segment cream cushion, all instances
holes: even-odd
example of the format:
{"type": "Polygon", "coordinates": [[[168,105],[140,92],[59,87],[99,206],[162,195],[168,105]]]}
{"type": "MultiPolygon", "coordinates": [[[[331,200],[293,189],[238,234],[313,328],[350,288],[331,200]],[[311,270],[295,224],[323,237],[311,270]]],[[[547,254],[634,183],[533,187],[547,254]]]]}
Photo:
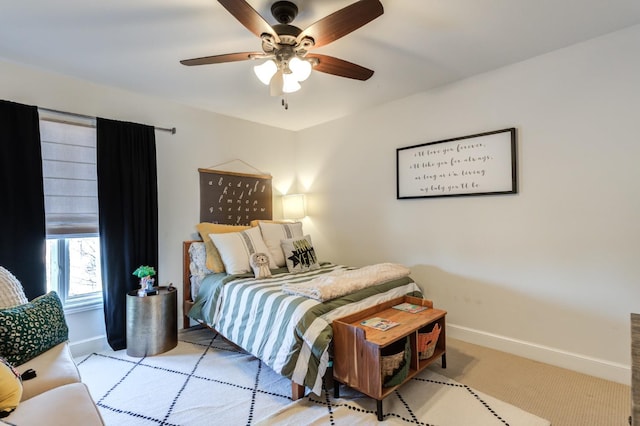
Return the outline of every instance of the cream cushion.
{"type": "Polygon", "coordinates": [[[25,294],[22,286],[19,280],[9,271],[0,265],[0,309],[9,308],[27,303],[29,302],[25,294]]]}
{"type": "Polygon", "coordinates": [[[218,224],[203,222],[195,226],[205,244],[206,252],[206,267],[210,270],[216,273],[225,272],[225,267],[219,252],[210,237],[210,234],[217,234],[222,233],[237,232],[249,229],[249,226],[242,226],[218,224]]]}
{"type": "Polygon", "coordinates": [[[34,425],[61,426],[80,425],[84,426],[103,425],[105,424],[85,384],[81,383],[74,383],[55,388],[20,403],[16,410],[3,420],[15,425],[34,425]]]}
{"type": "MultiPolygon", "coordinates": [[[[249,260],[251,255],[255,253],[262,253],[269,254],[269,249],[264,243],[259,227],[254,227],[241,232],[218,234],[210,234],[211,239],[218,250],[223,261],[227,274],[240,274],[252,271],[249,260]]],[[[269,255],[270,269],[277,269],[273,259],[269,255]]]]}
{"type": "Polygon", "coordinates": [[[260,221],[259,226],[265,243],[269,250],[269,254],[274,260],[277,267],[283,267],[286,265],[283,250],[281,246],[281,241],[289,239],[302,237],[304,236],[301,222],[283,223],[277,223],[260,221]]]}
{"type": "Polygon", "coordinates": [[[37,376],[32,379],[23,381],[23,387],[22,402],[42,393],[63,385],[80,382],[80,374],[71,354],[68,344],[66,342],[57,345],[16,368],[22,375],[26,370],[32,369],[36,372],[37,376]]]}
{"type": "Polygon", "coordinates": [[[293,223],[293,221],[291,220],[286,219],[280,220],[270,220],[260,219],[257,219],[250,221],[250,226],[253,227],[258,227],[260,223],[260,222],[271,223],[279,223],[277,224],[286,223],[293,223]]]}

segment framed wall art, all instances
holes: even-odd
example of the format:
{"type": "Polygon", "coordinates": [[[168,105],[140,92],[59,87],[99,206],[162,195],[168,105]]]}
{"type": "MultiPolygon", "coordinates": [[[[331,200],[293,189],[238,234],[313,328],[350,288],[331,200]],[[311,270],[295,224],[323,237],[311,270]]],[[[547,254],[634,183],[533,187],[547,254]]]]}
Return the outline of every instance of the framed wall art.
{"type": "Polygon", "coordinates": [[[405,147],[396,149],[397,175],[397,199],[502,194],[517,194],[516,133],[516,128],[499,130],[405,147]]]}

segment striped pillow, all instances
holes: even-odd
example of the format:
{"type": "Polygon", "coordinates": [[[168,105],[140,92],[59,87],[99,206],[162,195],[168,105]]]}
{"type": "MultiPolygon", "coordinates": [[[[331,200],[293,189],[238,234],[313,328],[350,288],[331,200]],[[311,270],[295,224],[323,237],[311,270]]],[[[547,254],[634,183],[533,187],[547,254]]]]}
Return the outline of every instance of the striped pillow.
{"type": "Polygon", "coordinates": [[[224,265],[220,256],[220,254],[212,241],[209,235],[213,233],[215,234],[233,232],[237,232],[245,230],[249,228],[248,226],[241,226],[209,223],[207,222],[202,222],[195,226],[205,244],[206,250],[206,267],[210,270],[216,273],[225,272],[224,265]]]}
{"type": "MultiPolygon", "coordinates": [[[[219,252],[225,267],[227,274],[240,274],[252,272],[249,260],[251,255],[255,253],[263,253],[268,254],[269,250],[264,242],[259,228],[255,227],[241,232],[218,234],[211,234],[209,235],[219,252]]],[[[270,269],[276,269],[277,267],[273,259],[269,256],[270,269]]]]}
{"type": "Polygon", "coordinates": [[[281,245],[281,241],[286,239],[299,238],[304,236],[301,222],[281,223],[272,223],[260,221],[259,225],[265,244],[269,249],[269,253],[278,267],[284,267],[286,262],[281,245]]]}

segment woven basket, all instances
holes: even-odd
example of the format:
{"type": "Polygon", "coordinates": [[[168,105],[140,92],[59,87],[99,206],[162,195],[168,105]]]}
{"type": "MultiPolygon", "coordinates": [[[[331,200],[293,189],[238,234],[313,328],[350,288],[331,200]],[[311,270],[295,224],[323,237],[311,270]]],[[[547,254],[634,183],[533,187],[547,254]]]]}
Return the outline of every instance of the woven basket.
{"type": "Polygon", "coordinates": [[[411,346],[408,338],[404,338],[383,349],[381,355],[381,371],[383,387],[395,386],[403,382],[407,376],[409,369],[411,353],[411,346]]]}
{"type": "Polygon", "coordinates": [[[399,369],[404,359],[404,350],[396,354],[382,357],[382,376],[384,381],[389,377],[393,375],[395,371],[399,369]]]}
{"type": "Polygon", "coordinates": [[[441,329],[438,323],[436,323],[431,331],[427,333],[418,333],[418,346],[417,348],[419,357],[422,360],[427,359],[433,356],[436,346],[441,329]]]}

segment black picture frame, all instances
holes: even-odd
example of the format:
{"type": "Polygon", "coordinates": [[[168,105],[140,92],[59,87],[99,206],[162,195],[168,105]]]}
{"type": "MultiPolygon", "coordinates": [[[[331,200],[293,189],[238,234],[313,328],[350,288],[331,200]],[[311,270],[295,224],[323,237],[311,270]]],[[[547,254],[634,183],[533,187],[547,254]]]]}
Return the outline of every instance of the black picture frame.
{"type": "Polygon", "coordinates": [[[495,195],[500,194],[516,194],[518,190],[516,144],[517,134],[515,127],[399,148],[396,149],[397,199],[428,198],[455,196],[495,195]]]}

